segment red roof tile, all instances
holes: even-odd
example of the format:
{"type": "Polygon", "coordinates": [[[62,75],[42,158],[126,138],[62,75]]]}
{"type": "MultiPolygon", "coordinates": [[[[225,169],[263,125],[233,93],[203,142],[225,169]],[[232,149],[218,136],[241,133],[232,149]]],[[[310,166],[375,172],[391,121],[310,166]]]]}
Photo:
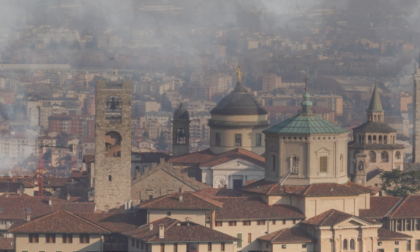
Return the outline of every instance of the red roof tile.
{"type": "Polygon", "coordinates": [[[122,212],[110,213],[112,212],[106,213],[84,214],[76,214],[84,219],[104,228],[112,232],[124,232],[130,230],[135,229],[141,225],[145,224],[147,220],[146,211],[142,211],[134,214],[132,213],[126,213],[122,212]]]}
{"type": "Polygon", "coordinates": [[[240,188],[242,191],[255,193],[267,195],[278,195],[293,194],[305,196],[309,197],[328,196],[345,196],[358,195],[372,192],[370,188],[359,185],[351,182],[347,182],[346,184],[326,183],[320,184],[314,184],[302,186],[280,186],[279,183],[273,182],[268,182],[263,179],[240,188]]]}
{"type": "Polygon", "coordinates": [[[400,197],[387,196],[373,197],[371,195],[370,200],[370,209],[363,209],[359,210],[359,215],[360,217],[371,218],[381,218],[386,217],[386,216],[392,209],[398,205],[398,203],[404,198],[400,197]]]}
{"type": "Polygon", "coordinates": [[[303,213],[297,208],[287,205],[276,205],[270,206],[258,197],[230,197],[220,198],[220,197],[216,199],[223,203],[223,209],[216,209],[216,220],[254,220],[258,219],[262,220],[267,219],[304,219],[305,217],[303,213]]]}
{"type": "Polygon", "coordinates": [[[7,250],[11,250],[11,251],[13,250],[14,252],[14,238],[0,238],[0,250],[6,251],[7,250]]]}
{"type": "Polygon", "coordinates": [[[242,192],[235,189],[230,189],[220,188],[222,189],[214,188],[206,188],[194,193],[196,195],[206,198],[228,197],[238,197],[242,196],[242,192]]]}
{"type": "Polygon", "coordinates": [[[378,231],[378,240],[406,240],[414,237],[404,234],[397,232],[392,231],[384,228],[379,228],[378,231]]]}
{"type": "Polygon", "coordinates": [[[329,210],[302,222],[304,224],[306,224],[318,226],[333,226],[346,220],[354,217],[367,223],[372,224],[379,224],[375,221],[369,220],[354,216],[350,214],[339,211],[334,209],[329,210]]]}
{"type": "Polygon", "coordinates": [[[142,201],[140,205],[140,209],[201,209],[205,210],[214,209],[218,209],[223,207],[223,203],[212,199],[202,197],[193,193],[189,192],[185,192],[183,193],[174,193],[154,199],[145,201],[142,201]],[[179,199],[182,194],[182,201],[179,199]]]}
{"type": "Polygon", "coordinates": [[[210,149],[206,149],[206,150],[201,151],[184,155],[176,157],[173,157],[168,160],[168,163],[174,163],[193,164],[198,164],[204,162],[206,162],[216,156],[215,154],[210,151],[210,149]]]}
{"type": "Polygon", "coordinates": [[[236,148],[236,149],[225,152],[215,156],[215,157],[210,159],[206,161],[200,162],[200,166],[205,167],[210,167],[215,166],[237,159],[242,159],[260,166],[263,167],[265,166],[265,158],[253,152],[244,149],[238,148],[236,148]]]}
{"type": "Polygon", "coordinates": [[[218,231],[213,230],[207,227],[191,222],[181,222],[177,220],[171,219],[166,217],[162,219],[155,221],[133,230],[122,233],[125,235],[148,242],[229,242],[238,241],[239,239],[233,237],[218,231]],[[159,238],[159,225],[164,225],[164,238],[159,238]],[[152,226],[152,229],[149,227],[152,226]]]}
{"type": "Polygon", "coordinates": [[[400,202],[400,203],[391,213],[387,215],[387,217],[392,218],[399,218],[416,217],[416,218],[420,217],[420,195],[411,195],[409,196],[408,196],[400,202]]]}
{"type": "Polygon", "coordinates": [[[273,233],[263,236],[257,239],[264,241],[272,243],[270,244],[277,243],[308,243],[314,241],[315,239],[314,237],[301,228],[286,228],[288,229],[283,229],[273,233]]]}
{"type": "Polygon", "coordinates": [[[25,222],[17,223],[12,225],[8,232],[13,233],[100,233],[98,234],[110,233],[110,231],[97,225],[82,218],[72,213],[65,211],[58,211],[35,219],[29,222],[25,222]]]}

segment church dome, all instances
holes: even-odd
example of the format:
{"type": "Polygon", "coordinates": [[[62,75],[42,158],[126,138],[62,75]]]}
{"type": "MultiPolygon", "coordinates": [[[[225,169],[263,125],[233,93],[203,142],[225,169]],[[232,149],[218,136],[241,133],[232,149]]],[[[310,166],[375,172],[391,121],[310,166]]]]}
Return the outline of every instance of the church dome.
{"type": "Polygon", "coordinates": [[[182,103],[180,103],[179,109],[175,110],[173,118],[175,120],[187,120],[188,122],[189,118],[189,114],[187,109],[186,111],[185,107],[184,109],[182,103]]]}
{"type": "Polygon", "coordinates": [[[253,95],[249,94],[245,88],[244,88],[240,82],[238,82],[234,90],[228,95],[224,97],[210,113],[218,115],[264,115],[269,114],[254,97],[253,95]]]}

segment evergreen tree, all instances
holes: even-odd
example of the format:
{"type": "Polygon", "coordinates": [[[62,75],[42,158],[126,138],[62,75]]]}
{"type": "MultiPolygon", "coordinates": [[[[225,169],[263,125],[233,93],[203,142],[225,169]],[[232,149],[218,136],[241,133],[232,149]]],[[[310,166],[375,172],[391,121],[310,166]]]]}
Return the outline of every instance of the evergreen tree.
{"type": "Polygon", "coordinates": [[[171,102],[167,96],[166,93],[164,93],[161,98],[161,107],[162,111],[166,111],[171,112],[172,110],[172,106],[171,102]]]}
{"type": "Polygon", "coordinates": [[[156,147],[159,150],[166,150],[166,149],[168,146],[166,142],[164,133],[162,131],[160,135],[157,139],[158,143],[156,147]]]}
{"type": "Polygon", "coordinates": [[[420,189],[418,186],[420,181],[420,171],[417,170],[413,171],[409,171],[405,172],[400,170],[395,169],[391,171],[386,171],[382,173],[381,178],[383,182],[382,185],[382,189],[387,195],[399,197],[404,197],[409,195],[416,194],[420,189]]]}

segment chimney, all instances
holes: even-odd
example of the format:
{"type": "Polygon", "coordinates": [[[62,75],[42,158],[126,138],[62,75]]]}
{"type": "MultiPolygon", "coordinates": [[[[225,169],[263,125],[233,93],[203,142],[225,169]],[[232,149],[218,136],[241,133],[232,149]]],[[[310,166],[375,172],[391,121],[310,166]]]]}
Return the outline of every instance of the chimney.
{"type": "Polygon", "coordinates": [[[227,189],[228,188],[227,185],[224,185],[224,189],[227,189]]]}
{"type": "Polygon", "coordinates": [[[181,195],[183,194],[179,195],[179,202],[183,202],[183,195],[181,195]]]}
{"type": "Polygon", "coordinates": [[[17,189],[17,193],[18,195],[22,195],[22,193],[20,189],[17,189]]]}
{"type": "Polygon", "coordinates": [[[71,197],[70,193],[68,193],[67,196],[67,201],[70,201],[71,197]]]}
{"type": "Polygon", "coordinates": [[[31,218],[29,213],[27,216],[26,214],[26,221],[29,222],[30,222],[31,218]]]}
{"type": "Polygon", "coordinates": [[[153,229],[153,224],[149,224],[149,230],[152,231],[153,229]]]}
{"type": "Polygon", "coordinates": [[[159,239],[163,239],[164,237],[164,225],[163,224],[159,224],[159,239]]]}
{"type": "Polygon", "coordinates": [[[52,200],[50,196],[49,201],[49,206],[52,206],[52,200]]]}
{"type": "Polygon", "coordinates": [[[180,187],[179,189],[179,193],[183,193],[184,192],[183,187],[180,187]]]}

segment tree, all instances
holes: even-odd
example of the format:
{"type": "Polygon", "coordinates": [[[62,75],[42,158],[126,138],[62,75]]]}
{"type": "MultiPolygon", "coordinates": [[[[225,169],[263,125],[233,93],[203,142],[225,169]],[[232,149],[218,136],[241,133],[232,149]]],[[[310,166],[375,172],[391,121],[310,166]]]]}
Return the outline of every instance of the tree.
{"type": "Polygon", "coordinates": [[[95,37],[91,40],[86,42],[85,44],[85,48],[88,49],[96,50],[97,48],[97,41],[95,37]]]}
{"type": "Polygon", "coordinates": [[[166,149],[168,145],[167,145],[164,132],[161,132],[160,136],[157,138],[158,142],[157,146],[155,147],[159,150],[166,150],[166,149]]]}
{"type": "Polygon", "coordinates": [[[80,50],[81,48],[81,47],[78,41],[76,40],[72,43],[71,48],[71,49],[76,50],[80,50]]]}
{"type": "Polygon", "coordinates": [[[420,189],[418,185],[420,181],[420,171],[416,170],[417,171],[409,171],[405,172],[400,170],[394,169],[395,170],[383,172],[381,176],[382,182],[382,189],[387,195],[399,197],[404,197],[413,194],[417,193],[420,189]]]}
{"type": "Polygon", "coordinates": [[[171,102],[167,96],[166,93],[164,93],[161,98],[161,107],[162,111],[166,111],[171,112],[172,110],[172,106],[171,102]]]}
{"type": "Polygon", "coordinates": [[[146,130],[143,134],[143,137],[147,139],[149,138],[149,134],[146,130]]]}

